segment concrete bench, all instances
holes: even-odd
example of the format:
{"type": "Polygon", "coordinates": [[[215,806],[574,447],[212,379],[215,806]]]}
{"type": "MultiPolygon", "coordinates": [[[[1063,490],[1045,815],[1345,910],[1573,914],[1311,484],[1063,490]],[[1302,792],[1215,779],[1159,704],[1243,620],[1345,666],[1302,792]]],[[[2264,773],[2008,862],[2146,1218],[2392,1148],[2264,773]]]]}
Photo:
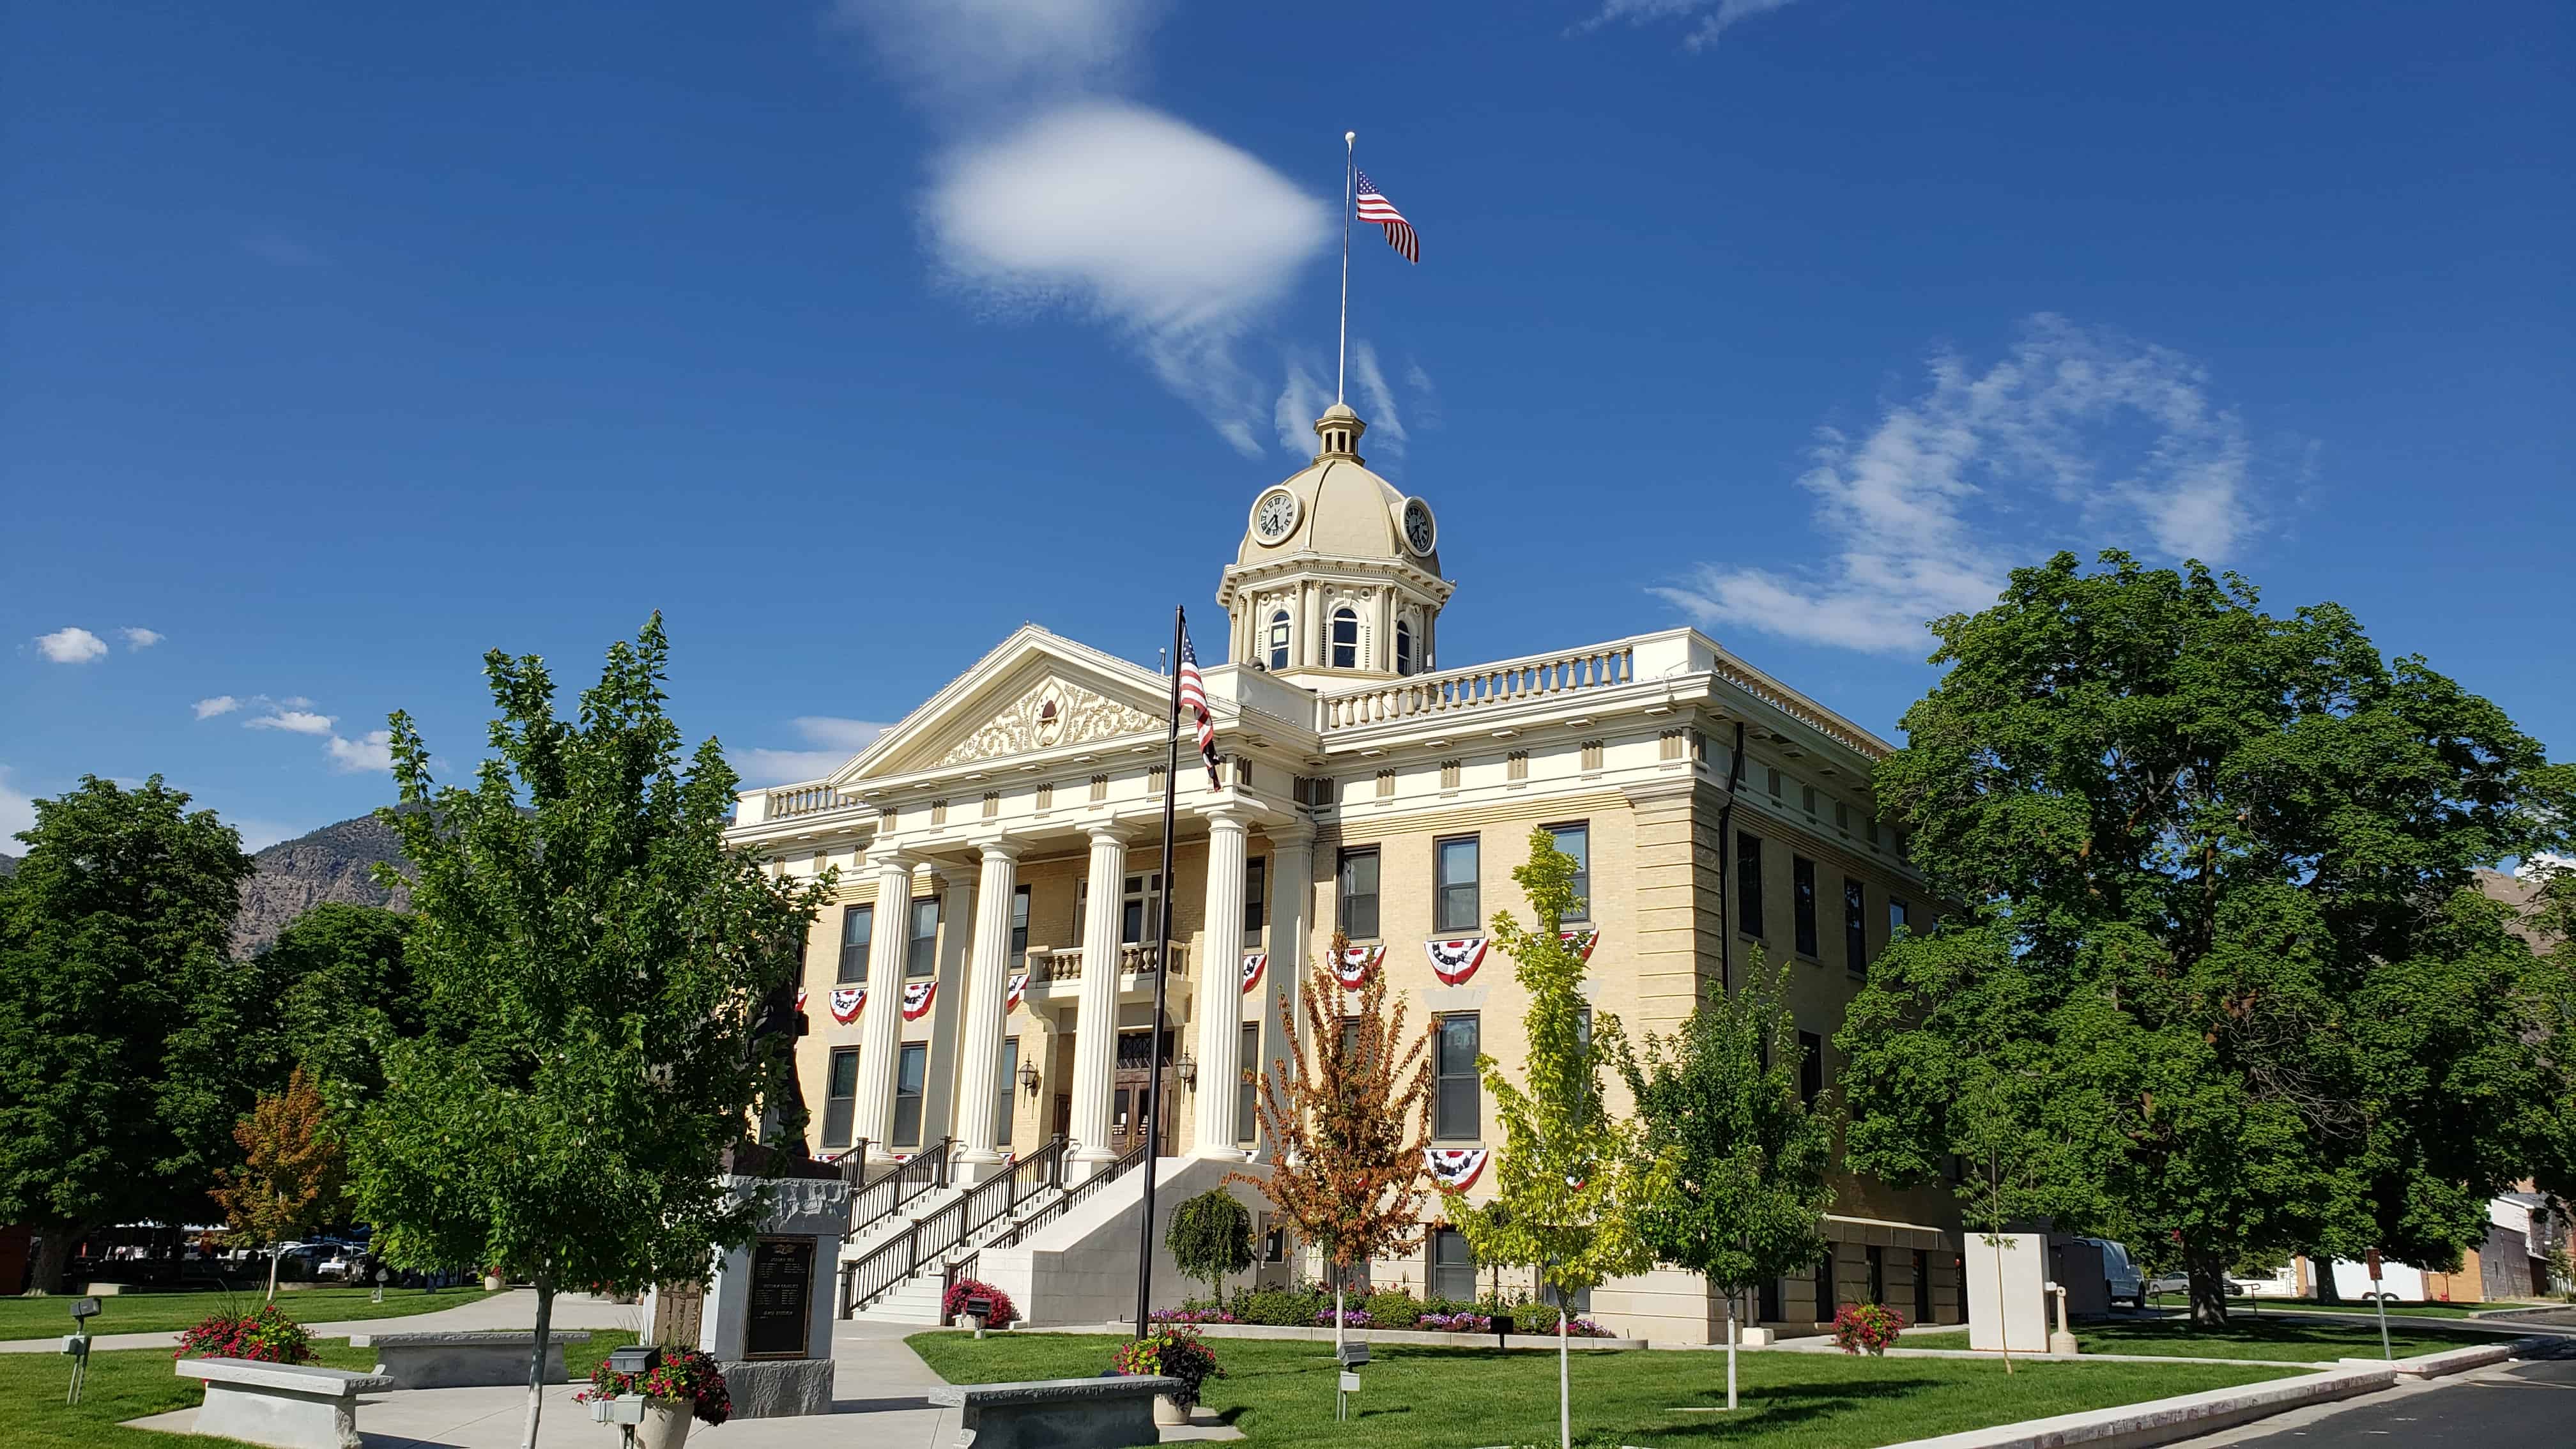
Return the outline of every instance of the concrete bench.
{"type": "Polygon", "coordinates": [[[1112,1449],[1159,1444],[1160,1436],[1152,1414],[1154,1397],[1181,1389],[1181,1381],[1168,1377],[1108,1376],[1091,1378],[947,1386],[931,1390],[927,1398],[933,1406],[961,1409],[960,1431],[952,1449],[1112,1449]]]}
{"type": "Polygon", "coordinates": [[[176,1376],[202,1380],[206,1396],[193,1425],[195,1434],[236,1439],[286,1449],[362,1449],[355,1418],[358,1394],[393,1388],[390,1378],[342,1370],[288,1365],[237,1358],[184,1359],[175,1364],[176,1376]]]}
{"type": "MultiPolygon", "coordinates": [[[[526,1385],[534,1342],[533,1331],[499,1330],[350,1334],[351,1347],[376,1349],[376,1374],[388,1378],[395,1387],[411,1389],[526,1385]]],[[[557,1331],[549,1333],[543,1377],[546,1384],[566,1381],[565,1345],[588,1342],[589,1332],[557,1331]]]]}

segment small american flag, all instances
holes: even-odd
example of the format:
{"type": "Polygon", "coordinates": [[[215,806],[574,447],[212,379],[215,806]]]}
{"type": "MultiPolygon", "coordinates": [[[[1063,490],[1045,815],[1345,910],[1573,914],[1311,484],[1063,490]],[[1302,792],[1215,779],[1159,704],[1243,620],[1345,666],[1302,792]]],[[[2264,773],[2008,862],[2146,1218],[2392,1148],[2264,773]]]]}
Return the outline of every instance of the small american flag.
{"type": "Polygon", "coordinates": [[[1177,696],[1181,708],[1187,711],[1194,722],[1195,737],[1208,774],[1211,790],[1220,788],[1219,759],[1214,747],[1214,730],[1193,648],[1184,624],[1181,631],[1180,661],[1177,682],[1177,696]]]}
{"type": "Polygon", "coordinates": [[[1412,226],[1364,172],[1356,172],[1356,215],[1359,220],[1382,224],[1388,243],[1411,263],[1419,264],[1418,238],[1412,226]]]}

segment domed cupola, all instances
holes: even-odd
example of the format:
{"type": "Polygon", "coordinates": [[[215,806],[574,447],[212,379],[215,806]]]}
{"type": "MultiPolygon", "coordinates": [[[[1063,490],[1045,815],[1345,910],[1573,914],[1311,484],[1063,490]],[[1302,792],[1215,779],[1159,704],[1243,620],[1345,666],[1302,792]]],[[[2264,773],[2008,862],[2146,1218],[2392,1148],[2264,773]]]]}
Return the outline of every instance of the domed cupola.
{"type": "Polygon", "coordinates": [[[1454,587],[1439,575],[1437,521],[1426,501],[1404,495],[1366,466],[1357,449],[1367,425],[1350,407],[1337,401],[1315,422],[1320,449],[1310,465],[1254,498],[1236,563],[1224,572],[1217,599],[1233,620],[1231,657],[1307,687],[1330,689],[1338,679],[1376,679],[1424,672],[1434,666],[1437,615],[1454,587]]]}

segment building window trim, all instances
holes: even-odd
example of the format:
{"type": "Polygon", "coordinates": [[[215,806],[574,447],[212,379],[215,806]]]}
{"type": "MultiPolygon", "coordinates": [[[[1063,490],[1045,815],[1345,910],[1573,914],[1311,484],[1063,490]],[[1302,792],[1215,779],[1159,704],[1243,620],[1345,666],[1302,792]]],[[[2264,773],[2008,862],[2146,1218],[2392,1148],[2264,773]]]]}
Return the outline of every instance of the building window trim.
{"type": "Polygon", "coordinates": [[[1481,1078],[1476,1061],[1481,1051],[1481,1019],[1477,1012],[1446,1013],[1434,1020],[1434,1140],[1448,1142],[1481,1142],[1481,1078]]]}
{"type": "Polygon", "coordinates": [[[1336,878],[1336,922],[1342,934],[1354,940],[1375,940],[1380,934],[1382,877],[1379,847],[1372,845],[1363,847],[1345,847],[1338,854],[1336,878]],[[1367,889],[1358,888],[1364,874],[1367,889]]]}
{"type": "Polygon", "coordinates": [[[1479,928],[1481,912],[1481,836],[1470,833],[1435,838],[1434,844],[1434,932],[1441,934],[1471,933],[1479,928]],[[1452,878],[1453,864],[1463,858],[1463,879],[1452,878]]]}
{"type": "Polygon", "coordinates": [[[870,902],[843,906],[842,937],[836,973],[836,984],[845,985],[863,983],[866,979],[873,932],[874,903],[870,902]]]}
{"type": "Polygon", "coordinates": [[[923,1042],[903,1043],[899,1049],[891,1141],[896,1148],[917,1148],[921,1145],[926,1101],[928,1043],[923,1042]]]}
{"type": "Polygon", "coordinates": [[[1576,856],[1578,868],[1572,882],[1575,892],[1575,905],[1562,919],[1562,924],[1591,922],[1590,873],[1591,858],[1588,820],[1549,823],[1540,828],[1549,831],[1559,852],[1576,856]],[[1579,851],[1567,851],[1566,846],[1568,836],[1574,837],[1579,851]]]}

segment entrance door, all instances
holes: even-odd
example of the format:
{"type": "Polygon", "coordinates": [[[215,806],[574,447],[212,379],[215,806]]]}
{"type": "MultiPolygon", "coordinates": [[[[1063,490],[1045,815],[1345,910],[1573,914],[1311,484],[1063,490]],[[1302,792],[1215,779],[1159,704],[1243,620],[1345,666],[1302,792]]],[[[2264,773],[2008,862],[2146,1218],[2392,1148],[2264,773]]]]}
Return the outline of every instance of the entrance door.
{"type": "MultiPolygon", "coordinates": [[[[1143,1140],[1147,1107],[1147,1094],[1154,1067],[1149,1062],[1149,1031],[1136,1030],[1119,1034],[1113,1085],[1110,1136],[1110,1149],[1122,1156],[1143,1140]]],[[[1160,1140],[1155,1150],[1158,1155],[1169,1155],[1174,1135],[1172,1124],[1177,1108],[1174,1077],[1171,1068],[1173,1038],[1169,1030],[1161,1034],[1160,1140]]]]}

